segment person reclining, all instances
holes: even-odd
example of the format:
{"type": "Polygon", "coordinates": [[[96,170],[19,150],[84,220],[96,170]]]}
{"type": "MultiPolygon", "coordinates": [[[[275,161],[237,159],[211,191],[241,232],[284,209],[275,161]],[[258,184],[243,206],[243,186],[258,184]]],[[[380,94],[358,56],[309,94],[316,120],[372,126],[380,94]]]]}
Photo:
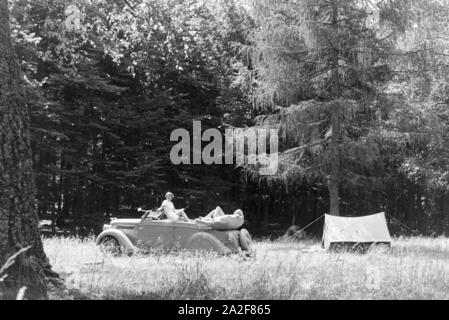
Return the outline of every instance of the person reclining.
{"type": "Polygon", "coordinates": [[[191,222],[191,221],[186,214],[184,210],[185,209],[175,209],[174,205],[172,201],[174,197],[173,193],[169,192],[167,192],[165,196],[166,200],[163,201],[160,208],[156,210],[164,213],[168,220],[174,221],[191,222]]]}
{"type": "Polygon", "coordinates": [[[201,217],[194,220],[199,224],[200,224],[212,227],[213,229],[226,230],[234,230],[239,228],[243,225],[244,221],[244,216],[242,210],[238,209],[232,214],[226,215],[221,208],[217,205],[216,209],[212,210],[209,214],[204,217],[201,217]]]}

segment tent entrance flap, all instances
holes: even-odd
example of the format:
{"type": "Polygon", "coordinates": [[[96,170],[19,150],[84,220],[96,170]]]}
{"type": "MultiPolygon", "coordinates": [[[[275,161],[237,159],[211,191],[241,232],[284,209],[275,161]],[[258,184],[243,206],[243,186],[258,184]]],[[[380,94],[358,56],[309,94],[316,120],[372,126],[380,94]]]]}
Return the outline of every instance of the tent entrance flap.
{"type": "Polygon", "coordinates": [[[381,213],[360,217],[345,217],[325,215],[325,220],[323,234],[323,245],[325,249],[329,249],[337,244],[346,244],[350,243],[359,244],[391,244],[391,237],[387,225],[385,213],[381,213]]]}

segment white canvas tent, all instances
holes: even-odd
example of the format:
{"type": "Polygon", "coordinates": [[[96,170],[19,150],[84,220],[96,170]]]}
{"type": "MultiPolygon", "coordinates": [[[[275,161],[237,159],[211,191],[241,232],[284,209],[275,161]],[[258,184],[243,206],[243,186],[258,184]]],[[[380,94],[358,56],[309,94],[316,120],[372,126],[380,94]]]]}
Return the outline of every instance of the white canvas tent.
{"type": "Polygon", "coordinates": [[[363,244],[382,243],[391,244],[391,239],[387,225],[385,214],[384,212],[376,214],[362,217],[345,217],[326,215],[325,216],[323,235],[323,245],[325,249],[329,249],[334,244],[363,244]]]}

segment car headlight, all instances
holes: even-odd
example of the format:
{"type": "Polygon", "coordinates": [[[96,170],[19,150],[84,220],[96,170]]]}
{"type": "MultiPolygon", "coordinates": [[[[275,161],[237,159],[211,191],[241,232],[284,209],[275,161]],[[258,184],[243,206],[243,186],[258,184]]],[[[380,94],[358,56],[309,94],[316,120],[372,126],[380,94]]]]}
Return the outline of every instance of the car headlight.
{"type": "Polygon", "coordinates": [[[105,231],[111,228],[111,225],[106,224],[104,225],[103,226],[103,231],[105,231]]]}

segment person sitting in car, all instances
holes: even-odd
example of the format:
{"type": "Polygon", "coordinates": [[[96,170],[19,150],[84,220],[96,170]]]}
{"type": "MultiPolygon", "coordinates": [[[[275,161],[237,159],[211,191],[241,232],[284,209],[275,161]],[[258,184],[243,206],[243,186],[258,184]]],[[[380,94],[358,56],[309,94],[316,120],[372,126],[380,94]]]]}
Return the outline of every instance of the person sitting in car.
{"type": "Polygon", "coordinates": [[[164,213],[168,220],[174,221],[191,222],[191,221],[186,214],[184,210],[185,209],[175,209],[174,205],[172,201],[174,197],[174,194],[170,192],[167,192],[165,196],[166,199],[163,201],[161,207],[156,210],[164,213]]]}
{"type": "Polygon", "coordinates": [[[201,217],[195,220],[199,224],[210,226],[214,229],[225,230],[234,230],[240,228],[244,222],[244,218],[243,211],[239,209],[232,214],[226,215],[221,208],[217,205],[216,209],[212,210],[209,214],[204,217],[201,217]]]}

